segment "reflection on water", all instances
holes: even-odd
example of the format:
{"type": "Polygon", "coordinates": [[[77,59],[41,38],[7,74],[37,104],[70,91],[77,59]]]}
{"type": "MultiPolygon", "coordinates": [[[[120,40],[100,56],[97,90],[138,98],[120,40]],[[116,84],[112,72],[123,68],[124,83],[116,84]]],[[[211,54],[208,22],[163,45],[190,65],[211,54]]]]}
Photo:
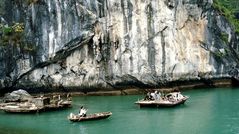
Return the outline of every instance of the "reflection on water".
{"type": "Polygon", "coordinates": [[[57,134],[120,134],[124,133],[131,134],[165,133],[170,134],[193,134],[197,133],[208,134],[237,134],[239,131],[239,108],[239,89],[229,89],[225,90],[219,89],[215,90],[211,89],[203,90],[186,91],[182,93],[190,96],[190,99],[183,105],[172,108],[140,108],[133,103],[144,96],[103,96],[73,97],[73,108],[67,110],[26,115],[16,114],[7,114],[3,112],[0,112],[0,134],[50,134],[48,133],[57,134]],[[110,111],[114,114],[107,119],[104,120],[73,123],[66,119],[70,112],[77,113],[81,104],[88,108],[88,113],[110,111]]]}
{"type": "Polygon", "coordinates": [[[87,134],[86,129],[87,128],[81,125],[79,125],[79,129],[81,134],[87,134]]]}

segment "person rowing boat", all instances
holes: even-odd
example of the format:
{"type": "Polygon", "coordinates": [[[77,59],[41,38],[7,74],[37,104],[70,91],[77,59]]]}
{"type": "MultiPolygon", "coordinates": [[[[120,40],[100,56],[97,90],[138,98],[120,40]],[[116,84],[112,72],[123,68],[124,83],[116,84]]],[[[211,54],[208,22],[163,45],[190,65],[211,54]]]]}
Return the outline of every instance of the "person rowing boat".
{"type": "Polygon", "coordinates": [[[86,117],[87,108],[86,110],[82,105],[79,111],[79,116],[82,117],[86,117]]]}

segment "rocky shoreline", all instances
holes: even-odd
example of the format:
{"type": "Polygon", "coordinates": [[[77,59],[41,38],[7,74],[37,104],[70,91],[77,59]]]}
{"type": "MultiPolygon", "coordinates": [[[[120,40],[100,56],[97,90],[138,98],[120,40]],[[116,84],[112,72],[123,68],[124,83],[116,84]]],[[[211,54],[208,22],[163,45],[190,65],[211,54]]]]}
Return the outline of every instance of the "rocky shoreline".
{"type": "Polygon", "coordinates": [[[176,90],[181,90],[179,91],[188,90],[192,90],[202,88],[213,88],[228,87],[232,87],[236,86],[234,80],[232,79],[227,78],[225,79],[218,79],[207,81],[206,82],[208,83],[205,83],[205,81],[191,81],[185,82],[185,81],[180,84],[179,82],[170,83],[165,86],[160,87],[156,88],[134,88],[128,88],[120,90],[108,91],[96,91],[84,93],[80,92],[72,92],[70,93],[74,96],[80,96],[85,95],[92,96],[111,95],[129,95],[144,94],[151,90],[158,90],[162,92],[170,92],[176,90]],[[171,87],[170,85],[171,83],[171,87]]]}
{"type": "MultiPolygon", "coordinates": [[[[169,83],[166,84],[159,87],[143,87],[145,88],[137,87],[135,86],[115,89],[83,89],[85,90],[74,88],[76,89],[71,88],[59,89],[54,88],[54,90],[49,90],[43,89],[42,91],[39,87],[37,90],[29,89],[23,89],[34,95],[45,94],[43,95],[48,95],[57,94],[64,95],[69,93],[73,96],[99,96],[118,95],[129,95],[144,94],[151,90],[159,90],[162,92],[168,92],[172,91],[176,89],[181,91],[186,90],[192,90],[202,88],[231,87],[233,87],[238,86],[238,82],[236,79],[230,78],[219,78],[221,79],[203,80],[199,80],[195,81],[189,80],[191,81],[177,81],[169,83]]],[[[4,92],[0,92],[1,95],[4,95],[5,93],[13,91],[15,89],[7,90],[5,88],[4,92]]]]}

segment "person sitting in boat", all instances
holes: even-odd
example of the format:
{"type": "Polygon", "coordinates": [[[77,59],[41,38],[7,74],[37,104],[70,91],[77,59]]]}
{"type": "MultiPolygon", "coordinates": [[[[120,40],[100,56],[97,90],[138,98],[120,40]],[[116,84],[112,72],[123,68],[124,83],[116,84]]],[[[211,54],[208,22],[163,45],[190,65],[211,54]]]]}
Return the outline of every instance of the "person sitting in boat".
{"type": "Polygon", "coordinates": [[[68,93],[67,96],[67,100],[70,101],[72,100],[71,94],[68,93]]]}
{"type": "Polygon", "coordinates": [[[61,96],[59,94],[58,96],[58,101],[62,100],[61,99],[61,96]]]}
{"type": "Polygon", "coordinates": [[[153,100],[160,100],[161,96],[161,93],[157,91],[154,91],[156,92],[149,94],[152,96],[153,100]]]}
{"type": "Polygon", "coordinates": [[[178,101],[179,100],[180,100],[184,98],[182,94],[180,93],[182,92],[177,92],[176,96],[178,101]]]}
{"type": "Polygon", "coordinates": [[[155,93],[156,99],[154,100],[160,100],[161,98],[161,93],[159,91],[155,91],[155,93]]]}
{"type": "Polygon", "coordinates": [[[170,93],[165,96],[166,100],[171,101],[169,102],[174,102],[175,100],[172,93],[170,93]]]}
{"type": "Polygon", "coordinates": [[[154,92],[149,95],[153,97],[151,98],[154,100],[156,100],[156,93],[154,92]]]}
{"type": "Polygon", "coordinates": [[[79,116],[82,117],[86,117],[87,108],[86,110],[82,105],[79,111],[79,116]]]}
{"type": "Polygon", "coordinates": [[[145,100],[152,100],[152,96],[151,98],[150,92],[148,92],[144,99],[145,100]]]}

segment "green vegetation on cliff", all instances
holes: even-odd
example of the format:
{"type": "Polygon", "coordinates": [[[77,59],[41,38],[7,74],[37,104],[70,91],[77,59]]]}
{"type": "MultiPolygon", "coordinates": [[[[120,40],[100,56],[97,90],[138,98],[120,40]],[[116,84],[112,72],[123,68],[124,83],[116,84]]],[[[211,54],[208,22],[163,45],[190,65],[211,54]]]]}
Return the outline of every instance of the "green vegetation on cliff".
{"type": "Polygon", "coordinates": [[[23,33],[24,27],[23,23],[15,23],[11,26],[5,25],[0,23],[0,28],[1,36],[0,36],[1,38],[0,39],[1,45],[6,45],[10,43],[8,42],[13,42],[17,43],[21,42],[21,41],[23,37],[23,33]]]}
{"type": "Polygon", "coordinates": [[[14,23],[10,26],[6,25],[0,23],[0,46],[7,46],[11,44],[19,48],[24,52],[34,52],[36,48],[35,47],[33,44],[27,43],[25,39],[24,38],[24,24],[22,23],[14,23]]]}
{"type": "Polygon", "coordinates": [[[214,8],[218,10],[221,14],[225,16],[228,20],[235,28],[236,33],[239,33],[239,1],[237,0],[214,0],[213,5],[214,8]]]}

